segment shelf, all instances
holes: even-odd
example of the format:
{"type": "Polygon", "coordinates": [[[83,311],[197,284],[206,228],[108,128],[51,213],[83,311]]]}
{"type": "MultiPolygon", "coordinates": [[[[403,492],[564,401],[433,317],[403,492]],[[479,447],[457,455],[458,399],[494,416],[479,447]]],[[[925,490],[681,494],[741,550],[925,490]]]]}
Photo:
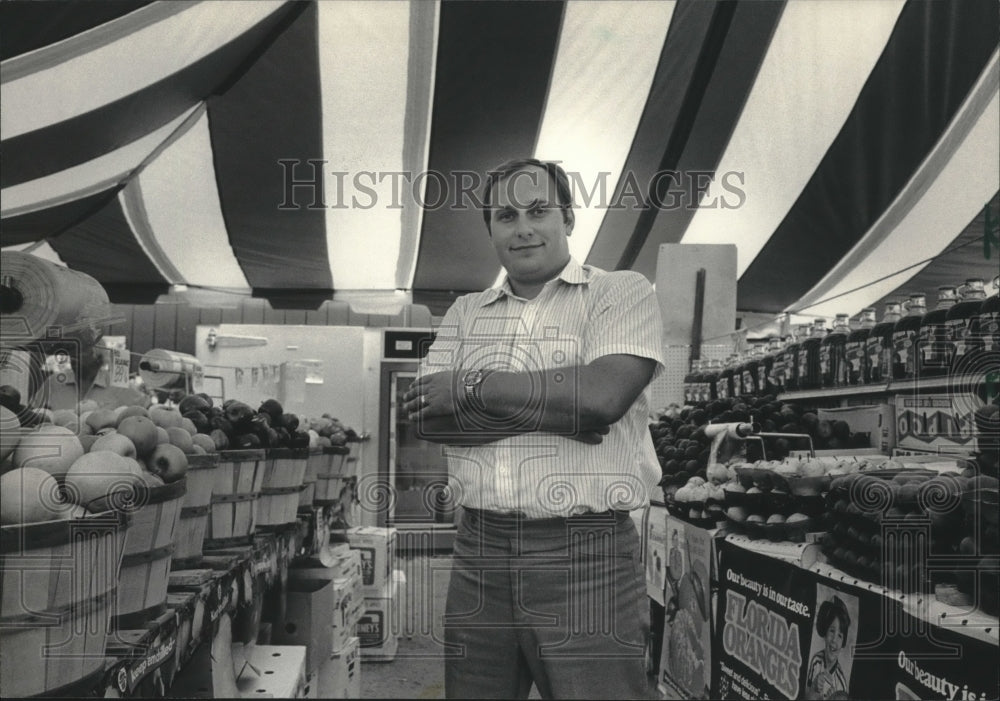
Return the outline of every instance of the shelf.
{"type": "Polygon", "coordinates": [[[982,376],[972,375],[962,375],[960,376],[945,376],[921,379],[891,381],[886,384],[865,385],[790,391],[778,394],[777,399],[781,401],[791,401],[807,399],[836,399],[875,395],[886,395],[910,393],[953,391],[970,391],[985,380],[982,376]]]}
{"type": "Polygon", "coordinates": [[[792,401],[802,399],[829,398],[841,398],[857,396],[887,394],[891,391],[888,385],[863,385],[859,386],[799,390],[777,394],[777,399],[783,401],[792,401]]]}

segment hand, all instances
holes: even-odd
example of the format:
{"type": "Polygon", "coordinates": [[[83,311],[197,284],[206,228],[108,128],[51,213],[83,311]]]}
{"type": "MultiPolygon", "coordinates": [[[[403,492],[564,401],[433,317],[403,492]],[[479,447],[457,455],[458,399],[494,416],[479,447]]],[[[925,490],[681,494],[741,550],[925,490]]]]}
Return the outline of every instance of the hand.
{"type": "Polygon", "coordinates": [[[602,426],[591,430],[581,431],[571,435],[565,437],[587,444],[594,445],[600,444],[603,440],[603,436],[607,435],[610,430],[610,426],[602,426]]]}
{"type": "Polygon", "coordinates": [[[403,397],[405,411],[411,421],[442,416],[454,416],[458,402],[455,392],[458,387],[458,378],[453,371],[443,371],[420,376],[410,385],[403,397]]]}

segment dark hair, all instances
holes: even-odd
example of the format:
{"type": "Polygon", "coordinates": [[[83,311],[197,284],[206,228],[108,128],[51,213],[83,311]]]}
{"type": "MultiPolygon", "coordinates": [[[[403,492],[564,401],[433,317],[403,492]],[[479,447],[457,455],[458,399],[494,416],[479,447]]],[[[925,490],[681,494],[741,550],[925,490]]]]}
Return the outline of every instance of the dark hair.
{"type": "Polygon", "coordinates": [[[840,631],[846,642],[849,627],[851,623],[850,616],[844,603],[839,597],[833,596],[831,600],[825,601],[820,605],[816,620],[817,631],[821,637],[825,637],[828,630],[834,618],[838,619],[840,623],[840,631]]]}
{"type": "Polygon", "coordinates": [[[487,229],[491,232],[491,198],[493,187],[500,181],[529,167],[537,167],[545,170],[556,186],[557,202],[563,212],[564,221],[569,221],[567,211],[573,207],[573,198],[568,176],[561,166],[554,162],[545,162],[532,158],[509,160],[488,171],[482,198],[483,206],[482,213],[487,229]]]}

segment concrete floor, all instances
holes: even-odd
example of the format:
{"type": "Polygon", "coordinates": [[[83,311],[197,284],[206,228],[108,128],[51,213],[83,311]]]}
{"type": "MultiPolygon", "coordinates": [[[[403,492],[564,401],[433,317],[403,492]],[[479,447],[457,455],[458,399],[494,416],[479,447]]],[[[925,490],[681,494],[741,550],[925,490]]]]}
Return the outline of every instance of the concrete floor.
{"type": "MultiPolygon", "coordinates": [[[[362,660],[361,675],[361,696],[365,699],[433,699],[444,698],[444,676],[442,619],[450,571],[450,556],[427,556],[407,557],[397,556],[396,568],[406,574],[406,585],[397,592],[399,646],[393,662],[362,660]]],[[[655,687],[655,679],[649,676],[649,699],[663,699],[655,687]]],[[[541,698],[533,687],[529,699],[541,698]]]]}

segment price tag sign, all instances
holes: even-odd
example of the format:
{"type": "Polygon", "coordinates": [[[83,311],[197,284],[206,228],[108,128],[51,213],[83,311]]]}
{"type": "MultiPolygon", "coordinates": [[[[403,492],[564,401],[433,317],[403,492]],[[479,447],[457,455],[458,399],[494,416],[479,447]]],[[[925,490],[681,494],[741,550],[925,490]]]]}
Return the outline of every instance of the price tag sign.
{"type": "Polygon", "coordinates": [[[130,360],[128,351],[119,349],[115,349],[110,352],[111,357],[110,368],[110,385],[114,387],[129,387],[130,360]]]}

